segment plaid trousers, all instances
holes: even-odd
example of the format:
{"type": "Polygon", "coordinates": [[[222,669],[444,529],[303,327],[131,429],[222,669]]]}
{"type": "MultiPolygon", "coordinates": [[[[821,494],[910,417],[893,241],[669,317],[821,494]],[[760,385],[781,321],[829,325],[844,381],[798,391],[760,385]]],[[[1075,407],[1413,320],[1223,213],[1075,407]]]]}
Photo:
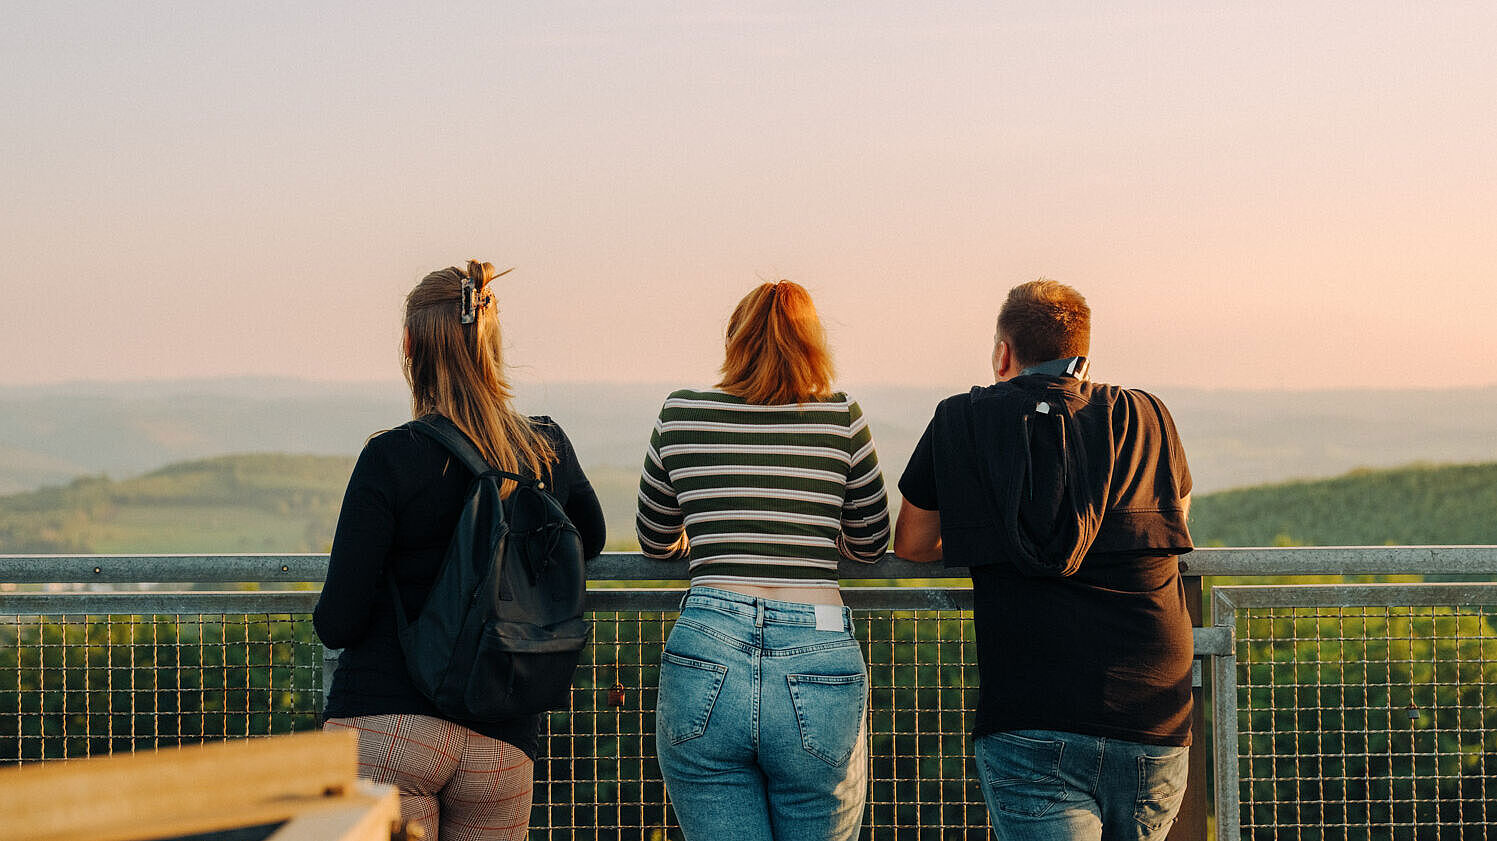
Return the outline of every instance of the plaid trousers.
{"type": "Polygon", "coordinates": [[[519,748],[438,718],[403,714],[327,719],[324,730],[352,729],[358,732],[358,777],[398,786],[403,819],[423,826],[427,841],[507,841],[526,838],[533,795],[534,764],[519,748]]]}

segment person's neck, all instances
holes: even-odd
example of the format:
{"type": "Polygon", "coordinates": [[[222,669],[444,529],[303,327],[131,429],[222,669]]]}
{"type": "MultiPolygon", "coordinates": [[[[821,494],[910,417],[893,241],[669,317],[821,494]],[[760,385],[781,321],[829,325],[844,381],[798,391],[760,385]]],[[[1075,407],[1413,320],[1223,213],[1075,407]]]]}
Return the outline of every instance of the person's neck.
{"type": "Polygon", "coordinates": [[[1089,372],[1089,360],[1081,355],[1051,360],[1027,366],[1020,371],[1019,376],[1032,375],[1041,375],[1059,377],[1073,377],[1080,380],[1086,380],[1089,372]]]}

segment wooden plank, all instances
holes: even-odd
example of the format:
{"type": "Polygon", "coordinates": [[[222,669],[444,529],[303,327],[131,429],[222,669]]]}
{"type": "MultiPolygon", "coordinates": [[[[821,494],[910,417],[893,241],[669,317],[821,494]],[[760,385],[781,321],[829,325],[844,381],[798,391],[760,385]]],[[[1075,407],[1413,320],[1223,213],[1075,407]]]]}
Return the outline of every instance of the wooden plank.
{"type": "Polygon", "coordinates": [[[357,779],[346,794],[320,806],[302,812],[278,829],[267,841],[389,841],[392,828],[400,818],[399,794],[395,787],[357,779]]]}
{"type": "Polygon", "coordinates": [[[239,740],[136,753],[0,768],[0,814],[7,817],[6,835],[43,841],[120,841],[191,834],[285,820],[331,796],[351,790],[357,769],[357,736],[351,732],[313,733],[239,740]]]}

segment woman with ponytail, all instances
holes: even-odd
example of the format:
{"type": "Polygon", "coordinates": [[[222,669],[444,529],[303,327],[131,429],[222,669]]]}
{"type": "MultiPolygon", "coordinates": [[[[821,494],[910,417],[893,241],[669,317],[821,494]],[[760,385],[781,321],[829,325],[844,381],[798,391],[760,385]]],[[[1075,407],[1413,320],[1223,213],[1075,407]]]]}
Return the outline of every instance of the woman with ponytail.
{"type": "MultiPolygon", "coordinates": [[[[528,715],[495,722],[454,721],[443,717],[411,681],[399,641],[390,581],[414,620],[436,578],[474,476],[441,445],[405,424],[369,438],[349,480],[332,545],[328,576],[313,615],[316,632],[327,647],[342,649],[325,712],[325,730],[350,729],[359,733],[359,776],[400,787],[402,817],[425,828],[425,838],[446,841],[492,841],[527,837],[540,716],[528,715]]],[[[514,410],[502,360],[502,342],[492,286],[494,265],[470,260],[465,270],[453,267],[429,273],[406,297],[403,348],[404,372],[411,389],[413,417],[440,414],[458,427],[496,469],[544,479],[581,534],[586,557],[597,555],[606,540],[601,507],[564,432],[547,417],[525,417],[514,410]]]]}
{"type": "Polygon", "coordinates": [[[657,711],[657,751],[667,790],[687,841],[851,840],[859,833],[867,786],[866,728],[868,685],[864,660],[838,589],[838,568],[841,558],[870,563],[881,558],[890,536],[886,494],[869,429],[856,402],[831,389],[833,371],[822,327],[808,292],[796,283],[784,281],[759,285],[740,302],[728,321],[722,380],[712,389],[675,391],[666,399],[652,432],[640,484],[636,530],[644,554],[661,559],[690,558],[691,586],[662,654],[657,711]]]}

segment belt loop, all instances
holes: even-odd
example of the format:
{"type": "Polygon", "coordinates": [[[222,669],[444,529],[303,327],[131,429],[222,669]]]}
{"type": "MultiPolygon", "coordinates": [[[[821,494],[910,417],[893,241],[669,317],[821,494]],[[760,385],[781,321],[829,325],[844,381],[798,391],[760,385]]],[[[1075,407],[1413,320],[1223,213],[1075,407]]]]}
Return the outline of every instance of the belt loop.
{"type": "Polygon", "coordinates": [[[763,600],[755,598],[754,602],[755,608],[755,626],[762,628],[764,624],[765,612],[763,600]]]}
{"type": "Polygon", "coordinates": [[[678,605],[678,611],[684,611],[687,601],[691,594],[689,587],[686,592],[682,596],[678,605]]]}

